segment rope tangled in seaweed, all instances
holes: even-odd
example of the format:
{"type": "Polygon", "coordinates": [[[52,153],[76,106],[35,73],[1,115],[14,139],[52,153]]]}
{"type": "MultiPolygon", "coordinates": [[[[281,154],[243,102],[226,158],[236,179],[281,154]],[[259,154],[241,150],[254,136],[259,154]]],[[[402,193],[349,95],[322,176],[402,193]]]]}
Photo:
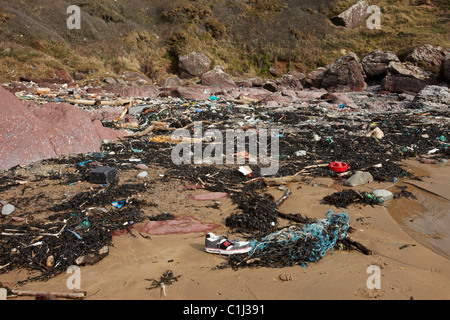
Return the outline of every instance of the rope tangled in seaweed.
{"type": "Polygon", "coordinates": [[[347,213],[334,214],[332,210],[329,210],[323,219],[318,220],[301,228],[297,225],[291,226],[270,234],[259,241],[255,240],[249,241],[253,249],[246,255],[239,255],[231,256],[228,263],[234,268],[249,266],[284,267],[299,264],[304,266],[308,263],[317,261],[323,257],[328,251],[333,249],[337,242],[344,239],[347,235],[349,227],[349,218],[347,213]]]}

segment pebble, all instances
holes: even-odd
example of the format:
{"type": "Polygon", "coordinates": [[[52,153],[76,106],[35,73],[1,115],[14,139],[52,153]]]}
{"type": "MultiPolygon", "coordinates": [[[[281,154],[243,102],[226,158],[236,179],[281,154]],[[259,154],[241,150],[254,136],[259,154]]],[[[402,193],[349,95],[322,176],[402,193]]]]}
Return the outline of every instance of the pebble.
{"type": "Polygon", "coordinates": [[[304,150],[299,150],[301,151],[297,151],[293,154],[296,156],[306,156],[307,152],[304,150]]]}
{"type": "Polygon", "coordinates": [[[368,172],[358,171],[357,172],[345,181],[344,184],[346,186],[358,186],[363,185],[374,180],[373,179],[372,175],[368,172]]]}
{"type": "Polygon", "coordinates": [[[139,164],[135,166],[136,169],[143,170],[148,170],[148,166],[144,164],[139,164]]]}
{"type": "Polygon", "coordinates": [[[372,191],[372,194],[378,198],[379,198],[384,201],[387,201],[393,199],[393,193],[387,190],[381,189],[376,190],[372,191]]]}
{"type": "Polygon", "coordinates": [[[144,178],[148,176],[148,173],[145,171],[141,172],[137,175],[137,177],[142,178],[144,178]]]}
{"type": "Polygon", "coordinates": [[[8,215],[14,212],[15,211],[15,207],[14,206],[10,204],[7,204],[3,206],[2,211],[1,210],[2,215],[8,215]]]}

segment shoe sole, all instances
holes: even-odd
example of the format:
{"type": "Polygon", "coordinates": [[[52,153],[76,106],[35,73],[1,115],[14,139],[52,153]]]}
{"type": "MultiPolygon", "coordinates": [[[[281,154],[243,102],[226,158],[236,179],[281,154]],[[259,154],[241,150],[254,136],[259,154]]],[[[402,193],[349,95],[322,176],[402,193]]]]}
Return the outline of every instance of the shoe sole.
{"type": "Polygon", "coordinates": [[[242,249],[228,250],[223,250],[215,248],[209,248],[205,247],[205,251],[209,253],[220,254],[229,255],[246,253],[250,251],[251,249],[251,247],[241,248],[242,249]]]}

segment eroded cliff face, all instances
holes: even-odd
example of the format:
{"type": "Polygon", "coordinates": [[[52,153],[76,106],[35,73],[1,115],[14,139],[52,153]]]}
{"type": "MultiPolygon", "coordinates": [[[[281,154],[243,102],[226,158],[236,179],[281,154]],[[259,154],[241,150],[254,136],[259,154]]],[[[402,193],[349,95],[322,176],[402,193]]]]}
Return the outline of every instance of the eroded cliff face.
{"type": "Polygon", "coordinates": [[[438,0],[425,5],[401,4],[385,6],[385,1],[379,1],[382,17],[381,30],[367,30],[362,19],[360,25],[349,28],[333,25],[332,19],[358,1],[319,0],[315,1],[293,0],[234,0],[212,1],[165,0],[149,1],[144,0],[52,1],[5,0],[0,3],[0,59],[4,62],[0,68],[0,82],[17,80],[21,77],[53,77],[55,69],[66,69],[72,77],[90,79],[110,73],[119,74],[127,70],[138,71],[152,79],[159,80],[179,71],[178,57],[196,51],[203,52],[211,61],[211,69],[220,64],[233,75],[278,75],[295,70],[304,72],[333,63],[345,50],[363,56],[376,49],[389,50],[405,55],[426,39],[433,39],[445,47],[449,40],[443,36],[448,25],[445,21],[445,10],[438,0]],[[79,9],[79,28],[70,28],[69,21],[74,22],[76,11],[68,10],[71,5],[79,9]],[[397,13],[395,6],[401,6],[401,14],[397,13]],[[414,34],[417,26],[422,26],[419,33],[414,34]],[[433,37],[427,37],[427,32],[433,33],[433,37]]]}

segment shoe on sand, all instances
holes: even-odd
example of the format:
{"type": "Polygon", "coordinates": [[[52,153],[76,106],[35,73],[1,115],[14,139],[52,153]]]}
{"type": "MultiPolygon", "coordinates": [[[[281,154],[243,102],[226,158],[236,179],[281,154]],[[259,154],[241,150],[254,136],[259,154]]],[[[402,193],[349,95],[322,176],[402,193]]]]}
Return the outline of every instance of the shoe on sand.
{"type": "Polygon", "coordinates": [[[218,236],[212,233],[208,233],[205,238],[205,251],[209,253],[223,254],[228,255],[236,254],[240,254],[249,252],[252,248],[248,242],[239,241],[233,240],[228,239],[222,236],[218,236]]]}

